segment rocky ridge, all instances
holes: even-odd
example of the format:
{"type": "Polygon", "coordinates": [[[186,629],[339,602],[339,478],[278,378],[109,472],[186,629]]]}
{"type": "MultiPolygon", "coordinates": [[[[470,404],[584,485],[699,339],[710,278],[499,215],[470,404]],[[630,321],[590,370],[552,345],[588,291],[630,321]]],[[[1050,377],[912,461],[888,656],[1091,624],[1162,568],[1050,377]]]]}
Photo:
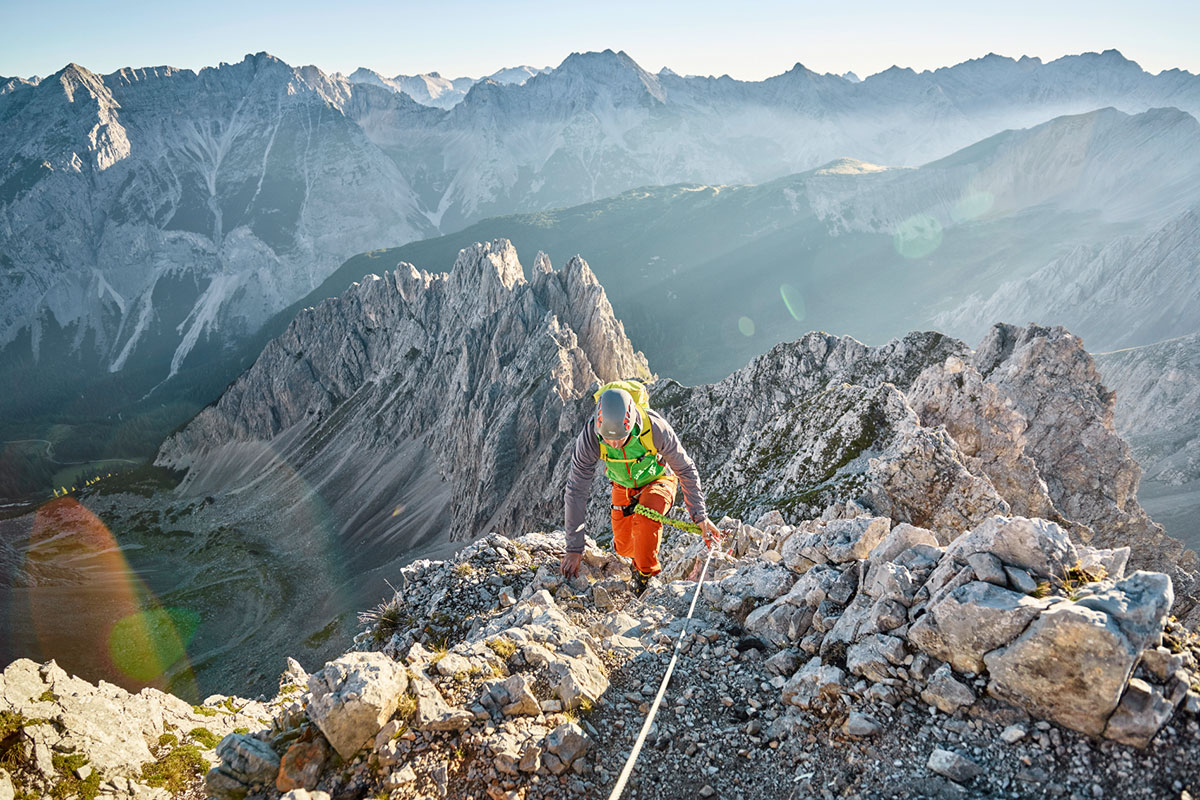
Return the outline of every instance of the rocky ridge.
{"type": "MultiPolygon", "coordinates": [[[[500,240],[464,250],[450,276],[433,277],[405,265],[387,279],[368,279],[341,298],[305,312],[217,402],[164,444],[157,463],[189,471],[179,493],[192,497],[238,493],[267,474],[327,503],[342,537],[405,544],[419,538],[469,539],[489,530],[547,529],[559,521],[570,439],[582,425],[595,379],[647,373],[587,266],[578,260],[556,273],[540,255],[527,282],[510,242],[500,240]],[[451,515],[396,515],[399,506],[452,509],[451,515]],[[445,374],[457,391],[443,392],[445,374]]],[[[1060,328],[995,326],[976,350],[939,333],[914,333],[877,348],[819,332],[776,347],[719,383],[688,388],[668,379],[652,384],[652,404],[665,412],[699,465],[713,509],[745,518],[778,507],[793,523],[844,502],[933,530],[943,544],[996,513],[1051,518],[1079,540],[1103,547],[1133,546],[1135,566],[1168,572],[1175,582],[1180,617],[1190,618],[1195,602],[1196,557],[1149,519],[1135,498],[1141,471],[1113,427],[1114,400],[1079,339],[1060,328]]],[[[608,511],[592,507],[591,529],[603,530],[608,511]]]]}
{"type": "MultiPolygon", "coordinates": [[[[589,541],[580,577],[565,582],[557,570],[563,533],[483,537],[446,562],[419,561],[400,571],[395,595],[362,617],[365,627],[352,650],[309,676],[291,661],[276,698],[254,702],[217,697],[192,710],[148,690],[137,697],[172,709],[161,718],[182,730],[197,713],[225,728],[252,719],[217,742],[210,738],[183,771],[195,782],[205,761],[204,792],[217,798],[335,796],[519,798],[599,796],[613,784],[678,638],[681,662],[628,789],[629,797],[755,796],[932,797],[1190,797],[1200,786],[1194,766],[1200,729],[1200,640],[1171,618],[1172,582],[1162,573],[1125,572],[1129,551],[1078,546],[1057,524],[1044,520],[994,515],[943,547],[932,531],[842,506],[794,527],[773,510],[751,525],[724,518],[728,549],[714,557],[694,622],[683,622],[706,549],[696,536],[672,531],[664,548],[664,580],[636,601],[626,590],[627,562],[589,541]]],[[[8,666],[2,684],[6,715],[18,719],[4,753],[21,792],[48,787],[58,772],[43,768],[38,750],[76,760],[105,796],[156,797],[143,781],[124,782],[95,757],[99,725],[80,733],[78,716],[31,722],[48,685],[66,708],[102,691],[25,661],[8,666]]],[[[138,753],[125,773],[154,776],[149,755],[138,753]]],[[[125,695],[127,725],[148,725],[125,695]]],[[[180,746],[163,738],[158,761],[180,746]]]]}
{"type": "Polygon", "coordinates": [[[528,280],[510,242],[500,240],[463,250],[450,274],[431,275],[404,263],[383,277],[370,275],[340,298],[304,311],[223,396],[162,445],[156,463],[189,472],[179,491],[188,497],[234,492],[253,484],[261,495],[264,480],[280,486],[269,494],[302,492],[328,503],[343,538],[406,545],[430,532],[460,540],[492,527],[510,528],[519,518],[549,519],[561,512],[558,492],[526,486],[525,477],[565,481],[569,442],[583,422],[585,410],[577,401],[596,381],[650,375],[643,356],[634,352],[593,273],[579,257],[557,272],[540,253],[528,280]]]}
{"type": "MultiPolygon", "coordinates": [[[[1151,76],[1114,51],[1043,62],[990,57],[921,75],[896,68],[858,82],[801,67],[759,83],[647,73],[625,53],[574,53],[554,70],[508,83],[480,81],[449,111],[422,106],[380,80],[358,82],[308,66],[294,68],[264,53],[197,72],[167,67],[128,68],[100,76],[74,63],[41,81],[7,80],[0,91],[0,249],[6,255],[0,273],[0,342],[10,360],[70,358],[114,372],[132,364],[145,392],[186,367],[211,363],[216,339],[243,338],[327,277],[341,260],[371,247],[404,243],[498,214],[562,207],[617,194],[638,186],[678,183],[757,183],[808,170],[847,155],[882,164],[912,165],[936,159],[997,133],[1107,106],[1134,113],[1171,106],[1181,118],[1200,108],[1196,77],[1177,71],[1151,76]]],[[[1075,162],[1051,158],[1026,167],[1063,167],[1075,162]]],[[[24,397],[22,409],[38,409],[42,395],[24,397]]]]}

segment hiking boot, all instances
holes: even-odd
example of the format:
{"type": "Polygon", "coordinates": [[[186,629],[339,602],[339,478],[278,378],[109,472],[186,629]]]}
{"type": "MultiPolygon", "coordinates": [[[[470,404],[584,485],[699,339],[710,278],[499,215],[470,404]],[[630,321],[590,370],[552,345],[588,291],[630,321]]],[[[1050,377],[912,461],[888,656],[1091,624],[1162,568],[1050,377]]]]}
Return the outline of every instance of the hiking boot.
{"type": "Polygon", "coordinates": [[[635,597],[641,597],[648,587],[653,576],[642,572],[635,568],[633,571],[633,576],[630,587],[631,591],[635,597]]]}

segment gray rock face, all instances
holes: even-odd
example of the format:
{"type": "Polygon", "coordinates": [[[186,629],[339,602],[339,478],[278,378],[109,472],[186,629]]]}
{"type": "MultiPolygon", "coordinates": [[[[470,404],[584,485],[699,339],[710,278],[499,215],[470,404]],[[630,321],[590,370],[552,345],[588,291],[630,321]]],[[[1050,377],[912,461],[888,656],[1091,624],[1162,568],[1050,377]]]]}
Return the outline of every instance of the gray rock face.
{"type": "Polygon", "coordinates": [[[206,787],[210,795],[231,800],[245,795],[254,784],[273,785],[280,766],[280,758],[267,742],[246,734],[232,733],[225,737],[217,747],[217,754],[221,764],[208,772],[206,779],[206,787]]]}
{"type": "Polygon", "coordinates": [[[1031,621],[1050,605],[1050,600],[1034,598],[978,581],[974,581],[958,588],[948,594],[915,623],[907,637],[916,647],[934,657],[947,662],[960,672],[982,673],[984,669],[984,655],[996,648],[1007,644],[1026,629],[1031,621]]]}
{"type": "Polygon", "coordinates": [[[1068,602],[1058,602],[1042,613],[1021,636],[1010,644],[985,655],[984,659],[990,679],[987,690],[992,694],[1014,703],[1039,716],[1095,736],[1103,734],[1107,719],[1116,707],[1139,653],[1128,641],[1113,620],[1103,613],[1068,602]]]}
{"type": "Polygon", "coordinates": [[[272,715],[262,703],[241,701],[235,711],[223,706],[220,712],[210,706],[194,707],[177,697],[149,687],[134,695],[102,680],[97,686],[67,673],[53,661],[39,665],[25,658],[9,663],[0,675],[0,712],[11,713],[35,722],[23,726],[21,735],[42,778],[47,781],[47,789],[62,780],[52,758],[54,753],[73,753],[87,758],[86,770],[92,770],[104,780],[119,781],[147,794],[153,790],[140,782],[143,766],[170,751],[164,745],[151,750],[170,729],[187,733],[201,726],[216,736],[224,736],[235,729],[257,724],[257,720],[272,715]]]}
{"type": "Polygon", "coordinates": [[[307,708],[310,717],[336,751],[347,761],[384,725],[396,710],[408,683],[403,667],[381,653],[350,653],[325,665],[324,669],[308,678],[308,686],[311,696],[307,708]]]}
{"type": "Polygon", "coordinates": [[[1168,720],[1184,698],[1187,690],[1182,686],[1168,698],[1161,689],[1137,678],[1132,678],[1117,708],[1109,719],[1104,731],[1104,736],[1122,743],[1141,748],[1148,746],[1153,738],[1168,720]]]}
{"type": "Polygon", "coordinates": [[[1176,615],[1186,619],[1194,606],[1192,585],[1200,565],[1194,552],[1184,550],[1181,543],[1165,535],[1161,527],[1152,522],[1135,499],[1141,471],[1132,458],[1128,445],[1113,431],[1114,395],[1102,385],[1095,364],[1078,339],[1062,329],[997,325],[977,350],[972,362],[1029,421],[1026,450],[1036,462],[1057,510],[1069,520],[1087,526],[1095,533],[1091,545],[1104,548],[1132,547],[1131,568],[1161,571],[1171,577],[1181,602],[1176,615]],[[1051,363],[1057,365],[1051,370],[1040,368],[1051,363]]]}
{"type": "Polygon", "coordinates": [[[31,337],[23,346],[25,359],[54,344],[115,372],[136,364],[156,383],[177,372],[205,337],[238,340],[255,332],[269,317],[305,295],[354,253],[432,234],[436,228],[418,207],[409,178],[343,111],[350,85],[311,69],[297,69],[261,52],[238,63],[194,72],[169,68],[124,69],[103,77],[73,64],[39,83],[0,95],[4,130],[0,138],[0,162],[5,164],[0,248],[29,280],[1,279],[0,348],[25,333],[31,337]],[[39,211],[49,204],[62,212],[50,216],[39,211]]]}
{"type": "Polygon", "coordinates": [[[585,393],[596,381],[649,375],[644,359],[633,350],[592,272],[580,258],[558,271],[537,271],[528,281],[511,243],[500,240],[462,251],[450,275],[429,275],[406,265],[380,279],[371,275],[340,298],[302,312],[220,399],[162,446],[156,463],[189,470],[181,491],[190,495],[223,494],[254,480],[254,497],[292,497],[298,505],[309,501],[315,485],[345,487],[328,495],[329,511],[344,540],[361,542],[377,561],[377,541],[398,543],[428,534],[463,540],[489,528],[526,529],[525,520],[559,518],[570,446],[591,407],[585,393]],[[534,500],[527,487],[532,470],[545,490],[534,500]],[[423,509],[419,516],[396,515],[398,505],[423,509]]]}
{"type": "Polygon", "coordinates": [[[1091,593],[1078,599],[1079,605],[1102,612],[1112,618],[1134,648],[1140,651],[1148,647],[1157,646],[1167,614],[1174,602],[1174,594],[1171,579],[1164,574],[1139,571],[1107,588],[1100,589],[1101,584],[1090,588],[1091,593]]]}
{"type": "Polygon", "coordinates": [[[948,665],[944,665],[936,670],[929,680],[926,687],[921,693],[921,697],[926,703],[936,706],[946,714],[952,714],[961,707],[972,705],[977,700],[970,688],[959,681],[954,677],[948,665]]]}

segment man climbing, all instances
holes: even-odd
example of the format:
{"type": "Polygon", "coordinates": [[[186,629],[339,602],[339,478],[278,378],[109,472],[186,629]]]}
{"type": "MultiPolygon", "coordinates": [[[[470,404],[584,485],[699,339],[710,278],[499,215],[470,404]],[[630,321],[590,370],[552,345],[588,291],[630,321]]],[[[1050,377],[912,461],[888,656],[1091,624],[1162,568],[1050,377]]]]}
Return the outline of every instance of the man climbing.
{"type": "Polygon", "coordinates": [[[699,525],[706,543],[720,542],[721,532],[707,516],[704,495],[694,462],[686,452],[671,425],[657,412],[649,409],[646,388],[636,381],[621,381],[604,385],[596,394],[596,410],[576,439],[565,494],[566,552],[561,561],[562,575],[573,578],[578,572],[584,546],[586,506],[596,466],[601,461],[606,462],[606,475],[612,484],[612,506],[613,546],[617,554],[633,560],[633,591],[640,597],[652,577],[662,571],[657,557],[663,523],[633,509],[639,504],[661,515],[672,507],[678,486],[682,483],[685,503],[692,520],[699,525]]]}

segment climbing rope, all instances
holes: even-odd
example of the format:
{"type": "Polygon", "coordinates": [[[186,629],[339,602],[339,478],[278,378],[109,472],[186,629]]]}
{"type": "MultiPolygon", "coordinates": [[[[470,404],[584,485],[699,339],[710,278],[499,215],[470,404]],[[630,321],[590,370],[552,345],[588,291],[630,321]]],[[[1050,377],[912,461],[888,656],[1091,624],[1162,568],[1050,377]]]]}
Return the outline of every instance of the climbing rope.
{"type": "Polygon", "coordinates": [[[660,523],[668,525],[690,533],[698,534],[702,534],[702,530],[700,525],[695,523],[677,520],[671,518],[639,503],[635,506],[634,511],[660,523]]]}
{"type": "MultiPolygon", "coordinates": [[[[672,656],[666,672],[639,734],[616,783],[608,800],[617,800],[621,794],[636,762],[665,693],[682,647],[683,640],[687,633],[708,568],[714,554],[720,549],[716,545],[708,548],[708,554],[698,580],[682,630],[675,644],[672,656]]],[[[680,523],[639,505],[635,510],[659,521],[679,527],[690,525],[699,533],[699,526],[691,523],[680,523]]]]}

